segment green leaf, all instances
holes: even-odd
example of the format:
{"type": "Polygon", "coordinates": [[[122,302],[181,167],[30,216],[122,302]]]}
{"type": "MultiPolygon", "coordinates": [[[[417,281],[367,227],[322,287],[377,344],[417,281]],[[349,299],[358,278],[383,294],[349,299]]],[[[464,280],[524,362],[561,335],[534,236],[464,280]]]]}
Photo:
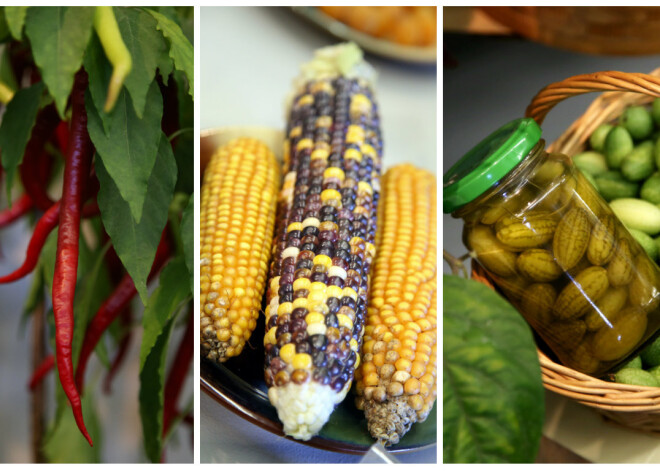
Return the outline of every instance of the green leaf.
{"type": "Polygon", "coordinates": [[[38,263],[34,270],[26,298],[24,302],[22,315],[24,320],[33,313],[40,303],[44,302],[44,292],[45,288],[42,264],[38,263]]]}
{"type": "Polygon", "coordinates": [[[17,90],[19,88],[12,68],[10,58],[10,54],[8,50],[7,43],[0,46],[1,55],[2,54],[0,62],[0,80],[6,85],[13,90],[17,90]]]}
{"type": "Polygon", "coordinates": [[[0,127],[0,150],[3,167],[6,173],[5,181],[8,201],[11,201],[11,189],[16,169],[21,164],[26,146],[36,119],[42,94],[44,87],[42,83],[38,83],[30,87],[19,90],[7,106],[0,127]]]}
{"type": "Polygon", "coordinates": [[[147,92],[155,77],[156,70],[162,57],[167,57],[168,48],[163,36],[157,29],[157,20],[143,10],[134,8],[115,8],[114,10],[122,37],[131,55],[132,61],[132,69],[125,81],[125,85],[131,95],[136,115],[141,118],[145,109],[147,92]]]}
{"type": "Polygon", "coordinates": [[[132,216],[128,203],[123,199],[115,182],[109,174],[102,159],[96,159],[96,171],[100,184],[98,201],[104,226],[111,239],[116,252],[132,278],[144,304],[148,298],[146,283],[162,233],[167,221],[169,204],[172,199],[173,192],[177,177],[177,167],[169,143],[161,130],[156,163],[148,181],[143,216],[138,224],[132,216]]]}
{"type": "Polygon", "coordinates": [[[170,49],[169,53],[174,62],[175,68],[184,72],[189,82],[189,95],[194,98],[194,58],[192,45],[183,33],[180,27],[174,22],[162,14],[152,10],[147,10],[158,22],[158,28],[168,40],[170,44],[170,49]]]}
{"type": "Polygon", "coordinates": [[[179,175],[175,191],[190,194],[194,191],[194,168],[196,159],[194,157],[194,132],[184,131],[177,137],[174,149],[174,154],[176,159],[179,175]]]}
{"type": "Polygon", "coordinates": [[[88,129],[90,137],[105,168],[117,187],[121,196],[129,205],[130,212],[137,223],[141,220],[148,190],[149,181],[157,156],[162,133],[161,128],[161,121],[163,110],[162,96],[156,82],[152,82],[147,97],[147,105],[143,119],[137,118],[129,94],[122,90],[113,111],[107,115],[107,121],[103,122],[91,98],[85,101],[88,115],[88,129]]]}
{"type": "Polygon", "coordinates": [[[5,8],[0,8],[0,41],[4,42],[12,39],[11,38],[9,28],[6,18],[5,8]]]}
{"type": "Polygon", "coordinates": [[[140,386],[139,397],[140,411],[145,449],[147,455],[151,462],[156,463],[160,461],[162,450],[162,437],[165,376],[165,368],[168,346],[174,320],[172,317],[166,324],[156,339],[146,358],[140,370],[140,386]]]}
{"type": "Polygon", "coordinates": [[[82,406],[85,423],[90,434],[94,441],[94,446],[90,447],[86,440],[80,432],[77,426],[69,405],[60,385],[57,382],[57,410],[55,419],[43,440],[42,449],[47,462],[52,463],[99,463],[101,458],[100,452],[102,448],[101,429],[98,418],[95,412],[96,408],[93,403],[93,394],[82,395],[82,406]]]}
{"type": "MultiPolygon", "coordinates": [[[[108,87],[112,73],[112,65],[108,60],[101,44],[96,34],[93,34],[86,49],[83,61],[84,66],[89,78],[89,85],[88,89],[92,97],[93,105],[97,109],[97,113],[104,125],[104,133],[109,132],[105,125],[110,121],[104,110],[108,87]]],[[[92,105],[87,105],[90,109],[92,105]]]]}
{"type": "Polygon", "coordinates": [[[74,76],[82,64],[83,56],[92,32],[93,26],[94,7],[30,7],[27,12],[25,23],[25,32],[31,43],[33,57],[41,72],[42,78],[54,100],[60,116],[64,116],[67,103],[73,84],[74,76]]]}
{"type": "Polygon", "coordinates": [[[529,463],[535,460],[541,436],[544,417],[544,396],[539,363],[531,331],[517,310],[492,290],[475,281],[445,274],[443,292],[443,410],[444,432],[443,455],[445,463],[529,463]]]}
{"type": "Polygon", "coordinates": [[[191,292],[194,292],[194,274],[195,270],[194,265],[194,194],[191,194],[188,203],[183,213],[180,228],[183,245],[183,250],[186,264],[189,274],[191,292]]]}
{"type": "Polygon", "coordinates": [[[15,7],[7,6],[5,9],[5,16],[7,23],[9,29],[13,38],[20,41],[22,38],[22,32],[28,7],[26,6],[15,7]]]}
{"type": "Polygon", "coordinates": [[[148,357],[162,332],[186,300],[190,297],[191,293],[189,284],[185,282],[188,273],[183,256],[178,256],[168,263],[161,273],[159,285],[149,299],[144,313],[142,322],[144,330],[140,352],[140,370],[144,367],[148,357]]]}
{"type": "Polygon", "coordinates": [[[110,293],[112,289],[111,282],[107,268],[104,263],[109,244],[97,251],[91,270],[83,272],[82,278],[76,287],[76,295],[74,308],[75,318],[73,337],[73,348],[72,356],[74,359],[74,366],[76,364],[88,324],[98,309],[110,293]]]}

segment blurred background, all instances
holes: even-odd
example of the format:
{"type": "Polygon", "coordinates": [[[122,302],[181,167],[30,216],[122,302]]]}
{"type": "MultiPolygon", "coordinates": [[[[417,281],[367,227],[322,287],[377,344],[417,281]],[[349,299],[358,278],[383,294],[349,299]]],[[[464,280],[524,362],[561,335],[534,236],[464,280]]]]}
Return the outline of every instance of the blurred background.
{"type": "MultiPolygon", "coordinates": [[[[228,126],[262,126],[285,129],[285,102],[301,64],[310,60],[315,49],[350,39],[355,41],[367,52],[366,59],[378,72],[376,92],[380,110],[384,143],[384,169],[401,162],[410,162],[436,173],[437,103],[435,8],[410,15],[402,6],[395,15],[375,13],[358,6],[348,13],[335,9],[299,8],[201,7],[201,14],[201,119],[201,131],[228,126]],[[333,20],[334,16],[342,19],[343,24],[333,20]]],[[[362,457],[316,449],[273,435],[242,419],[213,400],[202,390],[200,397],[200,426],[201,462],[315,462],[344,463],[359,462],[362,457]]],[[[405,462],[436,462],[438,449],[434,446],[420,451],[396,455],[395,459],[405,462]]]]}
{"type": "MultiPolygon", "coordinates": [[[[611,70],[646,73],[660,67],[660,7],[443,7],[443,133],[442,166],[444,173],[478,142],[505,123],[523,116],[527,106],[538,91],[547,85],[575,75],[611,70]]],[[[654,437],[606,424],[595,411],[546,391],[546,417],[544,435],[553,442],[545,441],[540,460],[578,460],[572,452],[590,461],[599,462],[658,462],[660,458],[660,442],[654,437]],[[554,448],[559,443],[564,449],[554,448]]],[[[563,101],[551,111],[541,127],[546,144],[551,143],[582,114],[598,94],[588,94],[563,101]]],[[[457,257],[467,253],[461,239],[463,222],[445,213],[443,217],[443,248],[457,257]]],[[[452,273],[445,262],[443,273],[452,273]]]]}

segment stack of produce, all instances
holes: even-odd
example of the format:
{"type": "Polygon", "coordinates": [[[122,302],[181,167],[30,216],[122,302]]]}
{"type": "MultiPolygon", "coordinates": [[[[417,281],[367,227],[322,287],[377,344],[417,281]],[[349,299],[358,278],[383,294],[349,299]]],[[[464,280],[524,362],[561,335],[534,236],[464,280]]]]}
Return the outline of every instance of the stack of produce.
{"type": "Polygon", "coordinates": [[[590,149],[573,157],[573,161],[604,198],[609,202],[613,211],[653,260],[658,261],[660,242],[660,99],[655,99],[650,110],[642,106],[631,106],[624,111],[618,123],[606,123],[599,126],[589,138],[590,149]]]}
{"type": "MultiPolygon", "coordinates": [[[[660,253],[660,99],[655,99],[650,109],[643,106],[631,106],[626,109],[617,124],[606,123],[599,126],[589,138],[590,149],[573,157],[574,163],[599,192],[609,203],[613,211],[653,260],[658,262],[660,253]]],[[[626,364],[610,377],[614,381],[625,384],[660,387],[660,337],[644,349],[641,354],[626,364]]]]}
{"type": "Polygon", "coordinates": [[[379,115],[373,91],[373,72],[353,43],[321,49],[302,69],[291,103],[284,147],[283,183],[277,197],[279,178],[272,153],[261,143],[249,139],[235,140],[214,155],[205,173],[201,202],[201,353],[208,359],[222,363],[240,354],[255,327],[262,297],[266,294],[264,350],[265,354],[264,374],[270,401],[276,408],[286,434],[306,441],[318,434],[337,404],[344,400],[355,378],[361,381],[356,389],[373,437],[386,444],[396,444],[413,423],[426,420],[436,397],[436,287],[435,176],[408,165],[391,168],[385,176],[384,210],[379,209],[382,144],[379,115]],[[394,430],[382,425],[383,420],[397,425],[394,430]],[[368,296],[371,283],[377,296],[368,296]],[[386,230],[377,230],[377,220],[386,230]]]}

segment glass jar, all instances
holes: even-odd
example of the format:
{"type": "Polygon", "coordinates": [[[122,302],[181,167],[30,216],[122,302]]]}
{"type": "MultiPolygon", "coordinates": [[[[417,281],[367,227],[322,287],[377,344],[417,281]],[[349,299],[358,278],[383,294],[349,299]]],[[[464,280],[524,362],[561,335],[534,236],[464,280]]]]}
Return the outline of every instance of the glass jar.
{"type": "Polygon", "coordinates": [[[533,120],[526,118],[508,123],[476,146],[444,175],[444,211],[464,220],[463,241],[476,261],[483,267],[499,289],[518,310],[563,364],[575,370],[598,377],[633,357],[660,330],[660,270],[617,218],[595,189],[566,155],[546,152],[540,129],[533,120]]]}

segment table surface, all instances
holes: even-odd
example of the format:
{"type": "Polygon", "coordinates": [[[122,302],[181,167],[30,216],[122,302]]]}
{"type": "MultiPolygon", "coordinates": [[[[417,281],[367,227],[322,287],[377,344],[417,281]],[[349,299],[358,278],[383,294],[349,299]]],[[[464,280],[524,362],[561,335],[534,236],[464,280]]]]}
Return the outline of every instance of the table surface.
{"type": "MultiPolygon", "coordinates": [[[[301,63],[310,60],[315,49],[336,43],[336,39],[303,21],[286,8],[250,7],[202,7],[200,36],[201,74],[201,129],[240,125],[285,128],[284,103],[301,63]]],[[[380,108],[384,141],[384,169],[401,162],[410,162],[436,173],[436,116],[437,90],[436,67],[412,66],[367,55],[367,59],[378,71],[377,94],[380,108]]],[[[319,462],[346,463],[359,462],[363,457],[319,450],[273,435],[243,420],[203,393],[200,397],[200,462],[319,462]]],[[[396,455],[396,459],[405,462],[436,462],[436,446],[422,451],[396,455]]]]}
{"type": "MultiPolygon", "coordinates": [[[[525,109],[535,94],[546,85],[574,75],[607,70],[617,70],[629,72],[648,72],[660,66],[660,56],[623,57],[619,56],[594,56],[555,49],[516,38],[475,36],[449,34],[444,36],[444,50],[455,66],[443,68],[443,143],[442,164],[444,172],[481,139],[504,123],[524,115],[525,109]]],[[[544,431],[545,435],[590,461],[600,463],[641,463],[660,462],[660,439],[606,424],[594,410],[552,393],[546,393],[547,412],[544,431]]],[[[550,112],[543,126],[543,137],[548,143],[553,141],[580,115],[597,95],[589,94],[562,102],[550,112]]],[[[462,255],[467,252],[461,240],[462,222],[447,215],[443,215],[443,248],[455,255],[462,255]]],[[[443,273],[450,273],[448,266],[444,263],[443,273]]]]}

